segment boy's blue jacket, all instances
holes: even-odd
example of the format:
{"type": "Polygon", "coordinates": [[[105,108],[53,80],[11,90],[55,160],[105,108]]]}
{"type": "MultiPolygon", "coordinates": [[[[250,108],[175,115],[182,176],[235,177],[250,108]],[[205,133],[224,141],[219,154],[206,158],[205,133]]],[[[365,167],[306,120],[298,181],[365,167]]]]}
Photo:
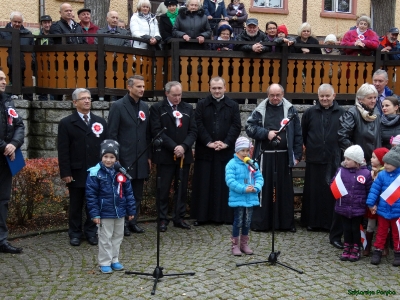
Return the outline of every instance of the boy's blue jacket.
{"type": "Polygon", "coordinates": [[[116,179],[117,172],[112,169],[107,169],[101,161],[95,166],[89,169],[86,185],[86,195],[88,211],[91,219],[98,217],[103,218],[121,218],[127,216],[125,215],[131,216],[136,214],[135,201],[130,180],[126,178],[126,182],[122,183],[122,199],[120,196],[118,189],[119,184],[116,179]]]}
{"type": "Polygon", "coordinates": [[[234,154],[234,158],[231,159],[226,166],[225,179],[227,185],[229,189],[229,207],[250,207],[259,205],[258,193],[260,192],[264,183],[263,177],[259,170],[254,172],[250,176],[249,165],[246,164],[234,154]],[[257,193],[246,193],[246,187],[249,185],[253,185],[257,191],[257,193]]]}
{"type": "Polygon", "coordinates": [[[394,219],[400,217],[400,200],[398,200],[392,205],[390,205],[380,196],[400,174],[400,168],[398,168],[391,172],[383,171],[379,172],[377,177],[373,183],[371,188],[367,199],[367,203],[368,207],[372,207],[377,204],[377,214],[382,217],[386,219],[394,219]]]}

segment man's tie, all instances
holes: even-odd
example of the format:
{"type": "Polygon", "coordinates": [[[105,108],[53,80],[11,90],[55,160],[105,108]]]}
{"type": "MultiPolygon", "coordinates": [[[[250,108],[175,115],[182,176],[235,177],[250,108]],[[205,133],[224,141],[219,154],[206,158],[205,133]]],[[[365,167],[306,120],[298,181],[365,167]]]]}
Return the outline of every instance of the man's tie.
{"type": "Polygon", "coordinates": [[[172,105],[173,112],[174,111],[178,110],[177,109],[177,106],[176,105],[172,105]]]}
{"type": "Polygon", "coordinates": [[[83,116],[85,122],[88,127],[89,125],[89,121],[88,116],[89,115],[85,114],[83,116]]]}

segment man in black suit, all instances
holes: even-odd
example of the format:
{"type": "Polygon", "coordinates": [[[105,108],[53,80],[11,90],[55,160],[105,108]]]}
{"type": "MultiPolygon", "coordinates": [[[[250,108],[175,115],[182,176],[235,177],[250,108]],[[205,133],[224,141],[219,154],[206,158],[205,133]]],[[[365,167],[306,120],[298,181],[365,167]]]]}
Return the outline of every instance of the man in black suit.
{"type": "Polygon", "coordinates": [[[174,193],[174,208],[173,218],[174,226],[190,230],[190,226],[183,220],[186,212],[186,204],[188,180],[190,165],[193,161],[192,146],[197,138],[197,130],[193,108],[191,105],[181,101],[182,93],[182,87],[180,83],[175,81],[170,81],[165,86],[166,99],[151,106],[150,111],[150,116],[151,132],[153,137],[160,132],[163,127],[167,129],[161,134],[162,142],[159,146],[155,146],[153,150],[153,160],[157,165],[157,177],[161,177],[160,196],[158,200],[160,204],[159,216],[160,220],[160,231],[164,232],[167,230],[168,220],[167,216],[168,210],[168,202],[169,190],[173,179],[175,178],[174,193]],[[180,179],[180,164],[182,158],[183,160],[183,175],[180,179]],[[178,178],[180,181],[181,196],[178,200],[178,178]]]}
{"type": "MultiPolygon", "coordinates": [[[[136,75],[129,78],[127,82],[128,92],[124,97],[113,103],[110,110],[108,119],[109,129],[109,138],[117,141],[120,145],[120,162],[123,167],[128,168],[137,160],[138,156],[144,152],[151,139],[149,121],[149,109],[147,103],[140,99],[144,92],[145,85],[143,76],[136,75]]],[[[147,150],[132,167],[129,171],[129,175],[133,178],[131,181],[134,197],[136,201],[136,214],[130,222],[126,217],[126,223],[124,235],[129,237],[130,231],[143,234],[144,230],[137,225],[140,209],[140,204],[143,197],[143,190],[144,180],[150,176],[151,160],[147,150]]]]}
{"type": "Polygon", "coordinates": [[[8,204],[11,198],[12,176],[6,157],[13,161],[15,160],[15,151],[23,145],[24,141],[24,124],[22,118],[18,114],[15,108],[14,102],[10,98],[5,92],[6,86],[6,76],[1,67],[0,68],[0,150],[0,252],[6,253],[19,254],[24,249],[15,247],[8,243],[7,239],[8,235],[8,230],[6,221],[8,216],[8,204]]]}
{"type": "Polygon", "coordinates": [[[87,170],[99,162],[100,145],[102,141],[106,139],[108,134],[106,121],[101,117],[97,116],[90,112],[91,104],[91,95],[89,90],[81,88],[77,88],[72,95],[73,103],[77,110],[61,120],[58,127],[58,158],[61,178],[68,185],[70,199],[69,212],[69,230],[70,244],[73,246],[79,246],[82,235],[82,210],[85,206],[86,214],[86,220],[83,230],[87,240],[92,245],[97,245],[98,241],[96,236],[97,228],[88,215],[85,202],[85,188],[87,176],[87,170]]]}

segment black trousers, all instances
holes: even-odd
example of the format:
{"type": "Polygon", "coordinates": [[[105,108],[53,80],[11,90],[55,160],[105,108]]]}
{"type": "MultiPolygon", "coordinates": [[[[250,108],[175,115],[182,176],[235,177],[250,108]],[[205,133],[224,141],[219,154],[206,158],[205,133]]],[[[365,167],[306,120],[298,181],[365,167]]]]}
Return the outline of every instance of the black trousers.
{"type": "Polygon", "coordinates": [[[361,236],[360,227],[361,221],[362,223],[363,216],[359,216],[351,218],[346,218],[348,217],[341,216],[342,220],[344,237],[344,242],[349,244],[351,245],[355,244],[360,245],[361,241],[361,236]]]}
{"type": "Polygon", "coordinates": [[[8,215],[8,204],[10,200],[11,194],[12,177],[11,172],[4,156],[5,155],[1,155],[0,160],[0,245],[7,243],[8,231],[7,225],[6,223],[8,215]]]}
{"type": "Polygon", "coordinates": [[[135,199],[136,205],[136,213],[133,220],[129,221],[127,216],[125,217],[126,223],[127,224],[132,225],[136,225],[139,217],[140,212],[140,208],[141,202],[143,198],[143,193],[144,179],[132,179],[131,182],[133,193],[135,199]]]}
{"type": "Polygon", "coordinates": [[[95,236],[97,232],[97,227],[95,223],[91,219],[88,213],[86,202],[85,191],[85,187],[69,187],[70,200],[69,211],[69,229],[68,231],[70,238],[82,238],[82,225],[83,209],[86,214],[86,220],[83,226],[83,231],[86,237],[87,238],[95,236]]]}
{"type": "Polygon", "coordinates": [[[177,164],[158,164],[157,167],[157,178],[160,177],[160,196],[158,200],[160,208],[159,213],[160,220],[168,220],[167,216],[168,212],[168,206],[169,194],[172,181],[174,180],[174,194],[173,198],[174,202],[174,207],[172,215],[173,222],[180,222],[184,217],[186,213],[187,192],[190,164],[184,164],[182,169],[181,180],[181,196],[178,200],[178,184],[180,176],[180,166],[177,164]]]}

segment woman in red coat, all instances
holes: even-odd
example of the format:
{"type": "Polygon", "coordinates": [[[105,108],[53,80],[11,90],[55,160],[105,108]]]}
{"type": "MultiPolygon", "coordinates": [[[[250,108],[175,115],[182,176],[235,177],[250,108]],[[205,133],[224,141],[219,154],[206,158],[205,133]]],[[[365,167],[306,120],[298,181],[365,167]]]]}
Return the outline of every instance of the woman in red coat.
{"type": "Polygon", "coordinates": [[[346,32],[342,40],[341,45],[348,46],[359,46],[361,50],[353,49],[344,49],[344,52],[348,55],[359,55],[368,56],[373,55],[374,51],[378,48],[379,44],[379,38],[377,34],[370,28],[371,24],[371,19],[366,16],[362,16],[357,19],[357,24],[356,29],[346,32]]]}

